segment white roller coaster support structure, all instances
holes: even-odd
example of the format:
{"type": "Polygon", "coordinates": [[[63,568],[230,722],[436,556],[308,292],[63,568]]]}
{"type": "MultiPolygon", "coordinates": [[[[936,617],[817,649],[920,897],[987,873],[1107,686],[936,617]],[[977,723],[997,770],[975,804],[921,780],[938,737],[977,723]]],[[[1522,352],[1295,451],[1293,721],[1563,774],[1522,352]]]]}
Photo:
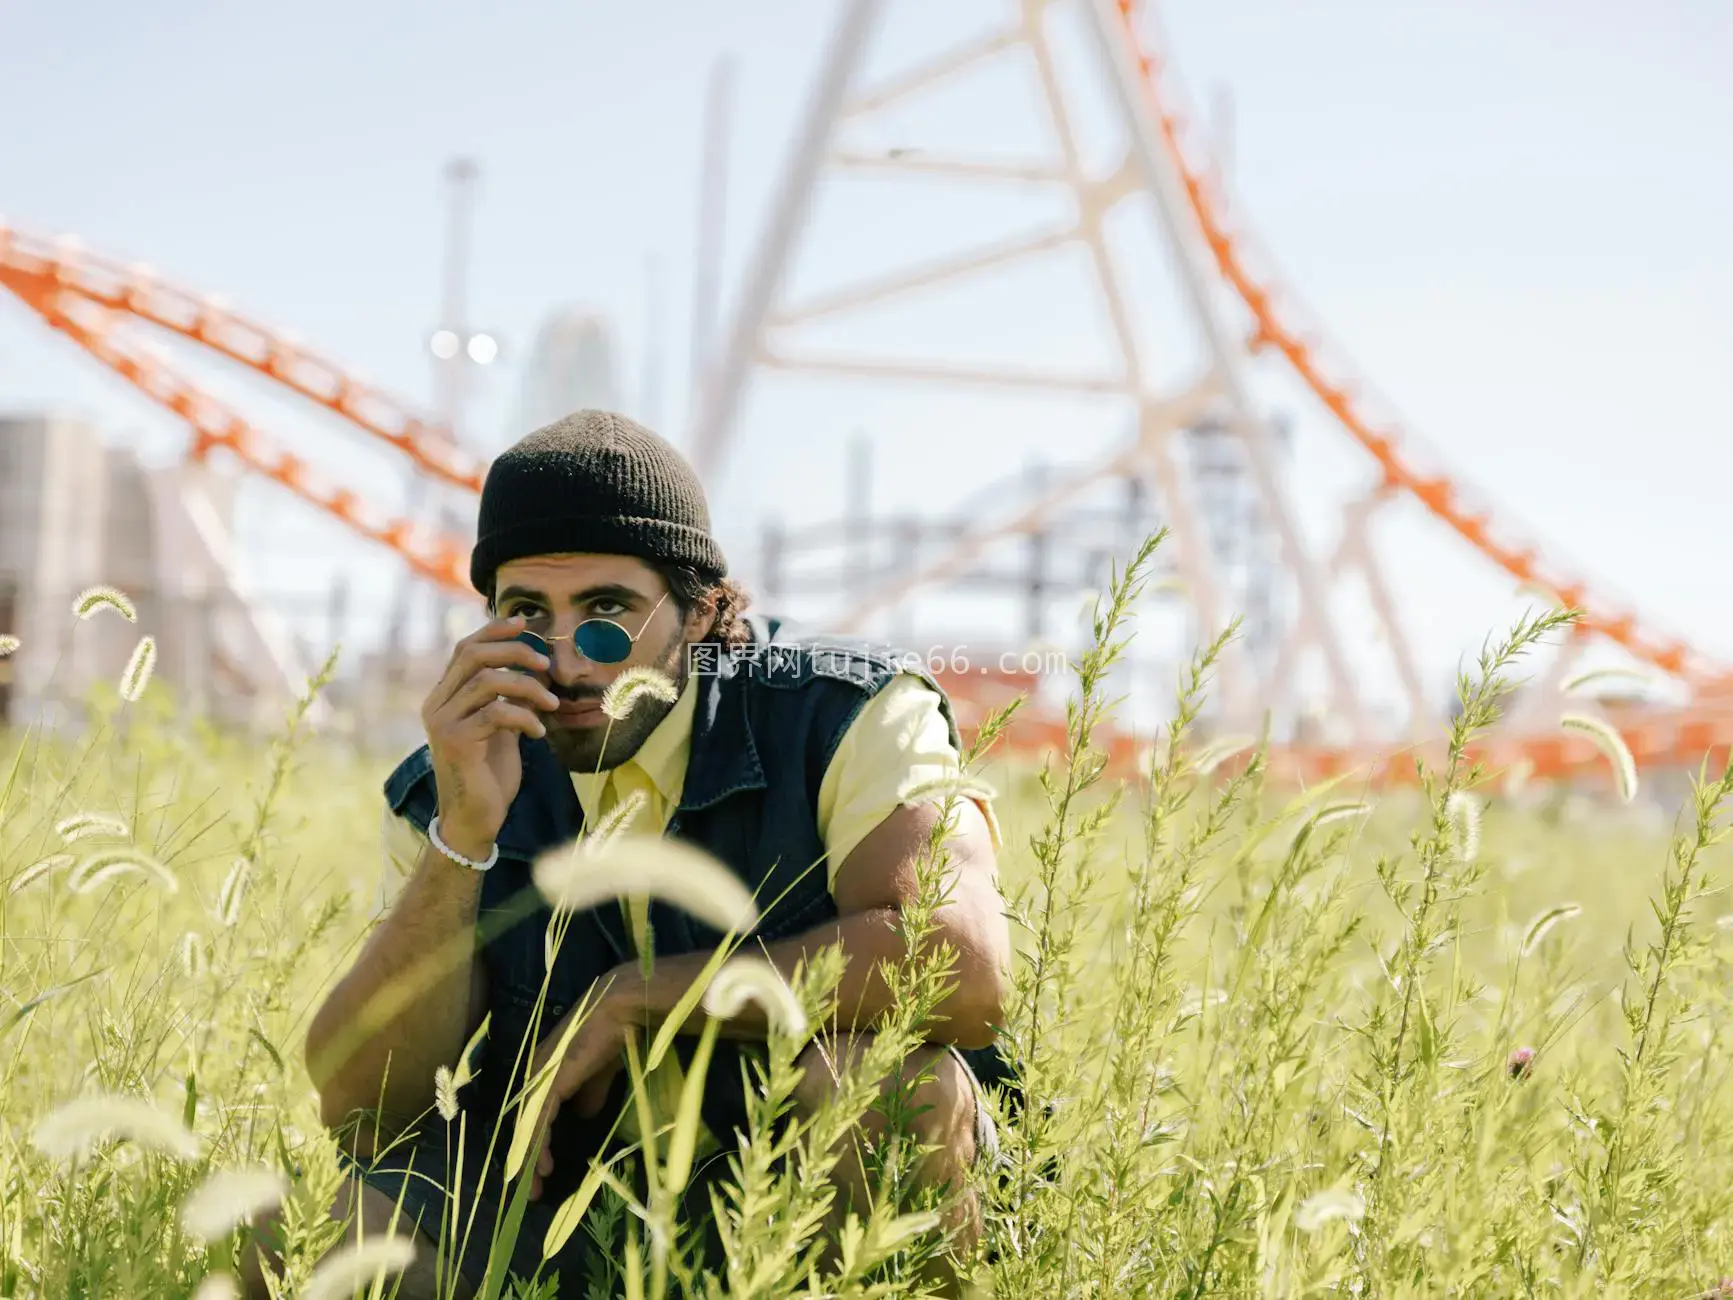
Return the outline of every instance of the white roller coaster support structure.
{"type": "MultiPolygon", "coordinates": [[[[1320,650],[1334,718],[1350,743],[1369,738],[1367,722],[1330,606],[1328,576],[1302,539],[1271,452],[1268,427],[1254,406],[1242,372],[1244,349],[1217,312],[1217,281],[1185,211],[1181,183],[1146,108],[1134,56],[1108,0],[1081,0],[1081,13],[1103,59],[1114,112],[1125,129],[1129,155],[1104,175],[1087,175],[1045,27],[1049,11],[1069,0],[1020,0],[1014,22],[863,91],[857,85],[869,39],[882,16],[886,0],[846,0],[719,355],[700,388],[688,444],[696,465],[706,477],[718,473],[754,368],[871,379],[1125,397],[1131,405],[1130,440],[1058,489],[958,539],[953,549],[860,600],[840,621],[850,631],[924,586],[958,576],[994,542],[1038,527],[1063,503],[1106,477],[1140,477],[1162,505],[1185,592],[1202,636],[1219,634],[1232,616],[1189,476],[1176,453],[1174,435],[1207,418],[1233,429],[1244,442],[1252,485],[1299,599],[1297,618],[1278,679],[1256,683],[1241,645],[1231,646],[1222,665],[1221,698],[1228,722],[1242,727],[1293,701],[1276,697],[1289,686],[1299,653],[1320,650]],[[966,276],[981,276],[1033,257],[1079,244],[1087,254],[1119,363],[1115,374],[1063,374],[1031,368],[837,355],[803,356],[783,340],[794,327],[966,276]],[[827,167],[888,174],[939,175],[983,183],[1064,187],[1075,200],[1075,220],[934,261],[906,267],[793,304],[783,301],[787,270],[806,231],[814,198],[827,167]],[[1060,152],[1051,166],[924,154],[880,156],[835,146],[840,127],[1021,46],[1028,52],[1060,152]],[[1104,219],[1119,202],[1147,192],[1186,291],[1182,306],[1205,346],[1203,370],[1163,391],[1154,390],[1135,327],[1129,291],[1105,236],[1104,219]]],[[[1369,551],[1355,553],[1368,575],[1377,617],[1387,612],[1369,551]]],[[[1418,683],[1404,660],[1402,682],[1418,705],[1418,683]]],[[[1400,659],[1406,652],[1392,626],[1390,641],[1400,659]]]]}

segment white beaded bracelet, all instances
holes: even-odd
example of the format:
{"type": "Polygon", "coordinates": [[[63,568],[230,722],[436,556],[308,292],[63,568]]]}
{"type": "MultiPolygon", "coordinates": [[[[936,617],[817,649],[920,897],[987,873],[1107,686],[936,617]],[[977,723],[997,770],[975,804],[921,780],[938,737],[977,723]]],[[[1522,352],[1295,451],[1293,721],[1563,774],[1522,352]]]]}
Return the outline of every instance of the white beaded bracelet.
{"type": "Polygon", "coordinates": [[[499,855],[497,842],[493,845],[487,859],[477,862],[457,853],[444,843],[438,832],[439,819],[436,814],[431,820],[428,827],[428,837],[433,846],[442,854],[457,863],[476,871],[485,872],[497,863],[499,855]]]}

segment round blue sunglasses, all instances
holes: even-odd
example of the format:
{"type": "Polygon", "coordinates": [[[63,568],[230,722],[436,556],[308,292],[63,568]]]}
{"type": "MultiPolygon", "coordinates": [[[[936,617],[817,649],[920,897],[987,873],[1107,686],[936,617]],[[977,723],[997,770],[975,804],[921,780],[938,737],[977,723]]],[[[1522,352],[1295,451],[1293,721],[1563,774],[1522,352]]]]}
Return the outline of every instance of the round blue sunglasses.
{"type": "MultiPolygon", "coordinates": [[[[548,637],[528,630],[518,633],[513,640],[529,645],[552,662],[554,644],[569,639],[577,651],[592,662],[607,664],[620,663],[629,656],[642,630],[636,636],[615,620],[597,617],[583,621],[570,633],[560,637],[548,637]]],[[[666,591],[643,621],[645,627],[667,597],[666,591]]]]}

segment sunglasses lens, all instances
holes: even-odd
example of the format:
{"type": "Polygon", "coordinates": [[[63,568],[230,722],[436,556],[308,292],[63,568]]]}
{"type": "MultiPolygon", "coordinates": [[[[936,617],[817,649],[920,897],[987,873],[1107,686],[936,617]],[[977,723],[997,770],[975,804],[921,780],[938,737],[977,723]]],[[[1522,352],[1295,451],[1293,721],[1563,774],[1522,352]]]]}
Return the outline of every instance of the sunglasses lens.
{"type": "Polygon", "coordinates": [[[620,625],[605,620],[593,619],[580,624],[573,636],[575,647],[592,661],[600,663],[617,663],[627,658],[631,651],[632,643],[630,636],[620,625]]]}

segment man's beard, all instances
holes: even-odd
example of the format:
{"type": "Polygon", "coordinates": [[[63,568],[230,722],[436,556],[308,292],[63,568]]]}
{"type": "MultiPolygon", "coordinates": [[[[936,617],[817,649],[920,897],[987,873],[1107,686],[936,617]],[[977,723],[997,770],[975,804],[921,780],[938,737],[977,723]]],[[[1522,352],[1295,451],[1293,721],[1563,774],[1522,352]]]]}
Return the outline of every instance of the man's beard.
{"type": "MultiPolygon", "coordinates": [[[[589,728],[572,728],[561,725],[553,714],[541,714],[547,729],[546,741],[556,757],[571,772],[607,771],[630,759],[674,705],[644,693],[639,693],[627,717],[589,728]]],[[[685,688],[688,670],[683,627],[678,627],[659,660],[643,665],[660,671],[674,682],[677,692],[685,688]]],[[[606,688],[589,685],[566,687],[550,681],[549,690],[564,703],[589,699],[600,700],[606,688]]]]}

